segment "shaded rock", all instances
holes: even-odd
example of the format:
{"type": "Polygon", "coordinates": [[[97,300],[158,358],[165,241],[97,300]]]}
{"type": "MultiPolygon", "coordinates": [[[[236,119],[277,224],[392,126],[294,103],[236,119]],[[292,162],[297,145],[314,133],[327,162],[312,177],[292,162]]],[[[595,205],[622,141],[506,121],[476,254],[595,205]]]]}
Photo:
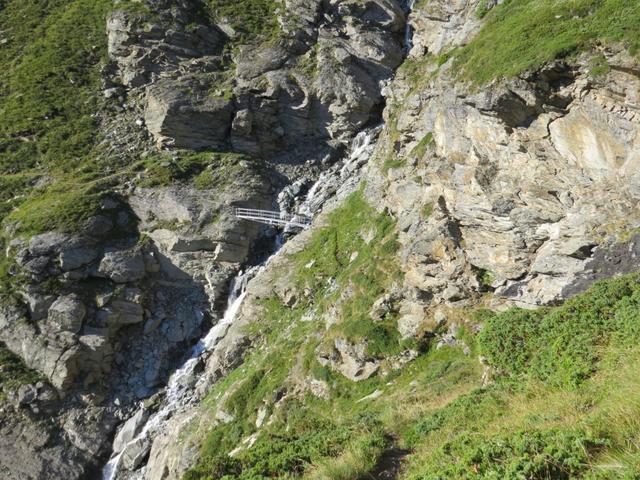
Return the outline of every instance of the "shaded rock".
{"type": "Polygon", "coordinates": [[[29,317],[34,321],[40,320],[46,317],[49,309],[53,302],[55,301],[56,297],[52,295],[39,292],[35,286],[27,285],[24,289],[19,292],[28,307],[29,313],[29,317]]]}
{"type": "Polygon", "coordinates": [[[112,327],[118,327],[122,325],[126,325],[139,323],[144,320],[144,308],[138,303],[120,299],[111,301],[107,307],[102,309],[97,312],[96,317],[107,326],[112,327]]]}
{"type": "Polygon", "coordinates": [[[64,245],[69,241],[70,237],[67,235],[55,232],[50,232],[34,236],[30,238],[28,248],[31,255],[36,256],[42,256],[57,253],[63,245],[64,245]]]}
{"type": "Polygon", "coordinates": [[[62,250],[60,254],[60,266],[63,271],[75,270],[92,262],[98,257],[100,251],[96,248],[90,247],[80,247],[76,248],[70,248],[62,250]]]}
{"type": "Polygon", "coordinates": [[[85,227],[86,234],[96,237],[100,237],[104,235],[113,229],[114,223],[112,219],[104,215],[98,215],[92,217],[88,219],[85,227]]]}
{"type": "Polygon", "coordinates": [[[248,254],[248,246],[243,245],[239,245],[228,243],[218,243],[215,250],[214,255],[215,260],[219,262],[223,262],[238,263],[243,262],[246,258],[248,254]]]}
{"type": "Polygon", "coordinates": [[[146,270],[143,256],[139,250],[133,250],[131,251],[121,251],[107,252],[104,256],[100,263],[98,271],[101,275],[112,280],[117,283],[123,283],[141,280],[145,276],[146,270]]]}
{"type": "Polygon", "coordinates": [[[29,404],[33,402],[37,399],[38,395],[37,390],[34,385],[29,384],[25,385],[22,385],[18,388],[17,393],[17,398],[16,398],[18,406],[21,406],[29,404]]]}

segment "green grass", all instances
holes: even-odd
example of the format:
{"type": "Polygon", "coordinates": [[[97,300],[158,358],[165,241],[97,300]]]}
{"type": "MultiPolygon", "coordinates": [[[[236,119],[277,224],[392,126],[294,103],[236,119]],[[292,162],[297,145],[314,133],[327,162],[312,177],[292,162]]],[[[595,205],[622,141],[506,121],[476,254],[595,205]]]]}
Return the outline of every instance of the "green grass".
{"type": "Polygon", "coordinates": [[[339,301],[336,321],[328,333],[327,340],[339,336],[354,342],[368,340],[367,351],[372,355],[383,355],[399,352],[402,348],[396,326],[396,318],[392,315],[380,322],[374,322],[369,315],[373,303],[395,282],[400,281],[400,272],[395,254],[398,247],[395,230],[395,223],[388,214],[375,212],[359,191],[349,197],[342,206],[330,215],[328,226],[317,231],[305,249],[294,258],[298,266],[295,281],[299,289],[313,292],[314,297],[311,302],[320,316],[339,301]],[[330,286],[334,281],[336,286],[330,286]]]}
{"type": "Polygon", "coordinates": [[[568,301],[562,306],[550,309],[529,310],[513,309],[489,318],[480,336],[480,342],[490,364],[499,371],[513,377],[525,376],[560,386],[569,387],[578,385],[593,374],[597,369],[605,348],[614,339],[617,344],[632,342],[640,338],[640,284],[636,274],[596,284],[586,293],[568,301]]]}
{"type": "Polygon", "coordinates": [[[422,159],[425,155],[430,146],[434,145],[435,141],[432,133],[430,132],[425,135],[417,145],[412,150],[411,154],[416,156],[418,159],[422,159]]]}
{"type": "Polygon", "coordinates": [[[89,218],[100,212],[100,201],[102,194],[100,190],[89,185],[78,185],[74,183],[57,183],[46,190],[33,194],[5,218],[4,222],[14,235],[27,237],[50,231],[54,231],[74,233],[80,229],[89,218]]]}
{"type": "Polygon", "coordinates": [[[68,170],[77,167],[90,152],[94,144],[96,129],[95,121],[92,115],[98,106],[101,63],[106,55],[106,15],[112,6],[110,0],[61,0],[24,2],[17,0],[8,0],[0,13],[0,29],[9,40],[8,45],[3,45],[0,54],[0,173],[16,173],[29,168],[41,166],[60,168],[68,170]]]}
{"type": "Polygon", "coordinates": [[[257,169],[255,162],[249,157],[243,154],[212,152],[197,152],[182,150],[171,154],[159,153],[146,158],[133,167],[134,170],[140,170],[141,174],[137,184],[142,187],[154,187],[171,185],[176,182],[190,182],[198,189],[205,189],[218,188],[233,181],[246,167],[241,166],[241,162],[252,162],[257,169]]]}
{"type": "Polygon", "coordinates": [[[100,104],[100,69],[106,56],[106,15],[112,7],[110,0],[36,0],[28,2],[7,0],[0,11],[0,30],[9,41],[0,50],[0,184],[0,220],[13,227],[16,234],[35,234],[51,229],[73,231],[96,209],[95,185],[89,183],[101,176],[94,152],[97,135],[95,116],[100,104]],[[44,173],[50,186],[33,191],[34,180],[44,173]]]}
{"type": "Polygon", "coordinates": [[[3,390],[13,390],[24,384],[32,384],[45,379],[41,374],[28,368],[19,357],[8,350],[4,344],[0,341],[0,401],[3,401],[3,390]]]}
{"type": "Polygon", "coordinates": [[[635,478],[640,460],[637,417],[640,412],[640,382],[634,373],[640,363],[640,312],[638,275],[631,275],[595,284],[590,290],[560,306],[532,311],[512,310],[502,313],[478,312],[485,324],[478,338],[478,348],[499,376],[496,384],[458,397],[443,407],[429,412],[410,427],[405,439],[415,452],[407,468],[407,479],[486,478],[566,479],[571,478],[635,478]]]}
{"type": "MultiPolygon", "coordinates": [[[[468,357],[458,348],[431,349],[397,372],[355,383],[317,364],[314,352],[323,340],[324,322],[316,320],[299,321],[306,312],[319,306],[315,301],[289,309],[274,298],[268,301],[254,332],[264,331],[265,341],[239,368],[214,388],[206,402],[236,416],[233,422],[215,427],[203,439],[200,461],[185,477],[190,480],[222,478],[235,479],[273,478],[334,479],[365,479],[391,444],[411,450],[399,478],[412,480],[525,478],[535,480],[580,478],[593,479],[633,478],[640,465],[640,381],[636,375],[640,364],[640,285],[636,274],[595,284],[589,291],[559,306],[535,311],[512,310],[501,313],[480,310],[461,315],[466,319],[458,335],[472,350],[468,357]],[[290,392],[301,374],[325,381],[331,392],[328,400],[290,392]],[[480,389],[481,366],[475,358],[483,354],[497,375],[495,384],[480,389]],[[255,445],[230,459],[227,454],[253,432],[259,432],[255,445]],[[272,417],[259,431],[255,426],[256,410],[265,406],[272,417]],[[362,403],[358,400],[379,389],[382,396],[362,403]],[[472,326],[479,322],[485,324],[479,335],[472,326]]],[[[293,273],[303,286],[334,273],[348,253],[334,247],[349,241],[334,234],[316,237],[310,250],[317,253],[340,252],[308,276],[299,271],[293,273]]],[[[340,221],[346,230],[360,222],[344,215],[360,201],[354,196],[326,228],[326,233],[340,221]]],[[[302,269],[312,254],[305,251],[293,257],[302,269]]]]}
{"type": "Polygon", "coordinates": [[[276,15],[277,4],[272,0],[208,0],[208,1],[213,18],[219,21],[224,21],[240,34],[240,40],[246,42],[268,39],[276,36],[280,30],[276,15]]]}
{"type": "Polygon", "coordinates": [[[497,78],[508,78],[539,67],[545,63],[558,58],[564,58],[592,48],[599,43],[622,42],[635,54],[640,46],[640,39],[637,33],[640,29],[640,3],[632,0],[508,0],[486,13],[486,23],[476,37],[466,46],[454,53],[456,66],[461,72],[463,77],[481,85],[497,78]]]}

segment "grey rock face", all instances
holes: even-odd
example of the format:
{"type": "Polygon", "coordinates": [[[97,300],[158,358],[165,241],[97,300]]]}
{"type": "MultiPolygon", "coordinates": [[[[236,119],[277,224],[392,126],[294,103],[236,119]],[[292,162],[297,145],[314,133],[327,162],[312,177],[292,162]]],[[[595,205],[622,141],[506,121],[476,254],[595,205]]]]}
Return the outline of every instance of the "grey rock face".
{"type": "Polygon", "coordinates": [[[59,441],[52,441],[59,432],[51,428],[43,428],[42,422],[35,422],[22,413],[11,408],[4,407],[0,413],[0,462],[3,478],[7,480],[13,480],[59,478],[74,480],[82,478],[89,457],[65,440],[59,441]],[[38,454],[33,453],[38,450],[38,454]]]}
{"type": "MultiPolygon", "coordinates": [[[[631,231],[639,225],[636,176],[631,172],[637,163],[639,105],[637,95],[638,79],[626,72],[630,61],[626,53],[614,47],[605,53],[613,71],[596,83],[589,76],[589,55],[580,58],[571,65],[559,62],[506,82],[496,82],[472,93],[448,72],[449,64],[445,64],[435,78],[414,92],[411,78],[397,78],[389,92],[399,107],[390,107],[385,115],[392,116],[400,135],[383,132],[377,151],[381,157],[403,159],[406,165],[383,174],[372,165],[367,175],[367,191],[373,204],[378,204],[381,193],[386,199],[385,205],[397,216],[405,275],[405,289],[420,292],[407,315],[401,313],[399,327],[404,335],[412,336],[431,323],[432,309],[439,303],[465,306],[489,290],[496,294],[496,304],[505,303],[527,307],[559,301],[575,290],[568,286],[588,283],[587,278],[601,278],[589,272],[589,260],[603,244],[602,254],[615,242],[617,234],[631,231]],[[422,141],[427,145],[422,149],[416,148],[422,141]]],[[[432,2],[416,11],[412,21],[417,28],[414,44],[436,53],[463,44],[479,23],[470,19],[478,2],[432,2]]],[[[415,48],[412,55],[421,55],[415,48]]]]}
{"type": "Polygon", "coordinates": [[[69,271],[77,269],[93,262],[99,256],[99,250],[94,247],[79,247],[77,248],[69,248],[61,251],[59,259],[60,259],[60,266],[63,271],[69,271]]]}
{"type": "Polygon", "coordinates": [[[117,283],[124,283],[138,281],[145,277],[146,271],[144,260],[142,254],[139,250],[133,250],[131,251],[119,251],[107,252],[101,260],[98,271],[101,275],[112,280],[117,283]]]}
{"type": "Polygon", "coordinates": [[[366,355],[366,343],[362,342],[357,344],[353,344],[343,339],[339,338],[334,341],[335,350],[328,356],[320,355],[317,360],[323,365],[328,365],[334,370],[339,372],[347,378],[353,381],[360,381],[368,379],[376,373],[380,366],[380,362],[366,355]]]}
{"type": "Polygon", "coordinates": [[[121,460],[124,467],[129,470],[134,470],[138,468],[148,454],[150,449],[150,445],[148,439],[139,439],[127,445],[125,449],[121,460]]]}
{"type": "Polygon", "coordinates": [[[147,95],[147,105],[145,115],[145,123],[159,146],[168,145],[179,148],[202,149],[222,149],[231,127],[232,117],[232,104],[229,100],[212,98],[207,95],[208,85],[202,85],[197,82],[182,78],[179,82],[168,80],[156,82],[150,89],[147,95]]]}
{"type": "Polygon", "coordinates": [[[50,232],[31,237],[28,248],[30,254],[36,257],[49,255],[58,252],[62,246],[68,242],[70,237],[68,235],[55,232],[50,232]]]}
{"type": "Polygon", "coordinates": [[[227,40],[215,26],[199,25],[193,32],[193,20],[187,21],[189,5],[180,1],[169,13],[164,2],[151,5],[161,14],[148,26],[142,16],[120,11],[113,12],[108,21],[109,52],[125,86],[144,90],[145,124],[158,146],[200,149],[204,148],[219,149],[232,146],[235,150],[260,155],[278,155],[290,159],[294,156],[318,155],[320,151],[335,148],[332,139],[347,143],[360,127],[372,119],[383,100],[380,94],[381,82],[389,79],[402,60],[401,31],[406,17],[396,0],[371,0],[362,5],[289,0],[286,7],[278,11],[282,34],[278,41],[240,46],[234,59],[235,72],[225,71],[219,56],[227,40]],[[164,23],[172,16],[171,26],[164,23]],[[294,148],[301,153],[290,154],[294,148]]]}
{"type": "Polygon", "coordinates": [[[37,288],[31,285],[27,285],[20,293],[28,308],[30,318],[34,321],[40,320],[46,317],[50,306],[56,299],[56,296],[40,292],[37,288]]]}
{"type": "Polygon", "coordinates": [[[120,453],[127,445],[130,442],[139,434],[149,416],[149,412],[143,408],[138,410],[138,412],[128,420],[123,425],[118,432],[113,444],[113,449],[114,453],[120,453]]]}
{"type": "Polygon", "coordinates": [[[86,308],[82,302],[76,296],[70,295],[59,297],[51,306],[48,311],[47,322],[47,326],[58,331],[76,333],[81,329],[83,321],[86,315],[86,308]]]}

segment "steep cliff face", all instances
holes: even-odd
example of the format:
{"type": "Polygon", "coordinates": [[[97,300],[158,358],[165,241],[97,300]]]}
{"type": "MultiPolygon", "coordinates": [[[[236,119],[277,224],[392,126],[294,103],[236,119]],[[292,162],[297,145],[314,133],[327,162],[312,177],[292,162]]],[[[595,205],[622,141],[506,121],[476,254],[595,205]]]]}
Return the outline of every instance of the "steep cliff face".
{"type": "MultiPolygon", "coordinates": [[[[631,275],[590,289],[592,282],[639,270],[640,72],[637,55],[638,6],[619,1],[539,2],[535,1],[247,0],[104,2],[82,20],[83,0],[30,9],[11,1],[1,14],[0,39],[11,43],[0,59],[19,66],[1,75],[2,107],[14,121],[20,108],[48,105],[31,123],[1,122],[2,184],[3,256],[0,260],[0,360],[7,370],[0,414],[0,472],[8,478],[95,478],[109,458],[104,478],[188,479],[211,478],[501,478],[520,474],[538,479],[595,474],[611,455],[620,472],[631,472],[638,453],[615,432],[635,435],[603,397],[635,391],[631,373],[636,364],[637,278],[631,275]],[[276,230],[235,218],[234,206],[314,214],[312,227],[292,237],[263,267],[236,276],[275,250],[276,230]],[[87,53],[49,63],[41,44],[61,36],[65,47],[87,53]],[[32,67],[42,79],[59,78],[46,89],[20,79],[32,67]],[[96,47],[61,31],[74,20],[96,47]],[[64,89],[46,96],[63,78],[77,86],[78,102],[64,89]],[[593,402],[591,412],[572,410],[570,403],[593,402]],[[17,27],[17,15],[35,22],[17,27]],[[522,382],[521,390],[510,388],[513,377],[522,382]]],[[[636,415],[632,401],[620,415],[636,415]]]]}

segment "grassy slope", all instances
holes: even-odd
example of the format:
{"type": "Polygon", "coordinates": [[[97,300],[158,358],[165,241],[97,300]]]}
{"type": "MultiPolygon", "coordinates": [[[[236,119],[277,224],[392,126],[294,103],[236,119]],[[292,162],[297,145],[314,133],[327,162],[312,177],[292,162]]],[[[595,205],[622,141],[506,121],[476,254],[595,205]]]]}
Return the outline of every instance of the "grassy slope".
{"type": "Polygon", "coordinates": [[[597,284],[585,294],[558,307],[533,312],[518,310],[497,314],[481,311],[466,316],[486,325],[479,336],[460,332],[473,352],[466,357],[459,348],[427,349],[414,363],[388,375],[355,384],[317,365],[309,351],[322,341],[322,323],[300,319],[315,303],[290,310],[273,299],[259,327],[267,329],[266,348],[255,352],[246,363],[212,391],[208,401],[238,419],[213,429],[204,440],[199,465],[185,475],[187,479],[323,478],[338,479],[366,478],[384,451],[394,444],[410,449],[401,478],[414,480],[504,478],[553,479],[578,478],[633,478],[640,467],[640,443],[638,419],[640,412],[640,382],[636,374],[640,361],[640,351],[636,346],[640,336],[640,285],[637,274],[597,284]],[[332,391],[329,401],[303,394],[274,407],[279,391],[299,375],[310,375],[327,381],[332,391]],[[274,415],[261,431],[255,446],[230,459],[227,454],[256,429],[254,422],[261,406],[274,415]],[[482,353],[498,375],[493,385],[480,389],[481,368],[476,359],[482,353]],[[378,389],[383,395],[373,400],[357,402],[378,389]]]}
{"type": "Polygon", "coordinates": [[[106,55],[105,19],[112,2],[108,0],[61,0],[25,2],[10,0],[0,12],[0,28],[7,40],[0,52],[0,167],[2,192],[0,220],[9,214],[11,221],[22,221],[24,233],[35,233],[52,228],[71,230],[96,210],[97,202],[89,181],[99,176],[98,168],[92,164],[97,132],[94,116],[99,106],[100,66],[106,55]],[[54,182],[44,190],[32,191],[33,180],[42,174],[48,175],[54,182]],[[19,206],[20,210],[10,213],[11,209],[19,206]]]}
{"type": "Polygon", "coordinates": [[[634,346],[640,338],[640,284],[636,275],[597,284],[590,291],[558,307],[534,311],[512,310],[498,314],[487,311],[459,312],[465,326],[460,334],[472,351],[467,357],[460,348],[422,348],[418,359],[401,369],[356,384],[318,364],[314,354],[339,336],[355,339],[368,338],[372,355],[391,355],[402,349],[397,337],[390,333],[396,319],[390,316],[379,329],[366,315],[374,301],[396,280],[393,223],[383,214],[375,214],[357,193],[335,212],[327,226],[315,234],[308,248],[294,257],[299,304],[290,309],[274,298],[265,302],[266,311],[255,332],[264,335],[263,347],[254,351],[245,362],[211,392],[207,401],[213,416],[218,407],[235,417],[234,421],[214,427],[202,440],[200,463],[186,474],[187,479],[323,478],[340,479],[365,478],[385,451],[393,445],[411,449],[401,479],[491,478],[631,478],[640,461],[636,416],[640,413],[640,400],[622,401],[626,396],[640,392],[640,381],[632,374],[640,363],[640,351],[634,346]],[[276,403],[284,388],[290,389],[304,377],[327,381],[331,394],[328,401],[303,393],[276,403]],[[498,375],[494,385],[480,389],[482,368],[476,358],[482,353],[498,375]],[[259,432],[257,444],[232,458],[227,455],[254,432],[259,432]],[[326,331],[321,315],[339,304],[335,316],[342,321],[326,331]],[[259,430],[254,423],[262,407],[273,417],[259,430]],[[345,301],[337,293],[356,287],[360,294],[345,301]],[[372,227],[376,234],[370,251],[363,240],[372,227]],[[479,336],[470,334],[474,323],[486,325],[479,336]],[[384,393],[377,399],[358,401],[377,390],[384,393]],[[302,295],[305,288],[315,293],[307,299],[302,295]],[[354,251],[360,252],[353,262],[348,261],[354,251]]]}
{"type": "Polygon", "coordinates": [[[634,0],[508,0],[486,13],[486,22],[479,34],[466,46],[456,52],[457,68],[461,69],[464,77],[480,84],[498,78],[511,77],[539,66],[546,62],[582,51],[604,42],[624,42],[634,54],[640,46],[640,3],[634,0]]]}
{"type": "MultiPolygon", "coordinates": [[[[37,0],[30,2],[7,0],[0,12],[0,31],[7,42],[0,50],[0,188],[0,221],[8,216],[7,222],[19,225],[17,233],[29,235],[55,229],[65,231],[76,231],[82,222],[96,211],[100,194],[110,186],[103,180],[114,168],[115,159],[104,158],[97,146],[99,139],[95,117],[100,108],[100,70],[106,59],[105,17],[113,7],[112,0],[37,0]],[[47,188],[35,190],[31,188],[35,179],[44,173],[54,181],[47,188]]],[[[263,0],[233,1],[211,0],[208,5],[213,16],[226,19],[241,32],[240,41],[269,37],[278,30],[274,2],[263,0]]],[[[151,168],[147,175],[149,185],[167,184],[176,181],[191,181],[193,176],[201,174],[209,164],[216,166],[206,155],[182,152],[190,167],[196,165],[193,175],[185,175],[180,165],[161,166],[162,159],[155,163],[150,159],[135,165],[120,167],[138,172],[141,166],[151,168]]],[[[198,179],[199,189],[218,182],[206,174],[198,179]]]]}

